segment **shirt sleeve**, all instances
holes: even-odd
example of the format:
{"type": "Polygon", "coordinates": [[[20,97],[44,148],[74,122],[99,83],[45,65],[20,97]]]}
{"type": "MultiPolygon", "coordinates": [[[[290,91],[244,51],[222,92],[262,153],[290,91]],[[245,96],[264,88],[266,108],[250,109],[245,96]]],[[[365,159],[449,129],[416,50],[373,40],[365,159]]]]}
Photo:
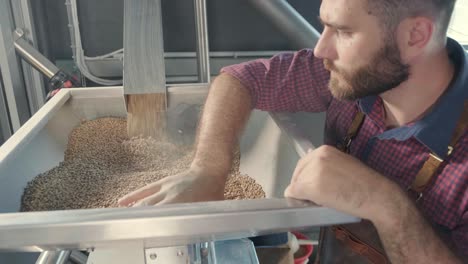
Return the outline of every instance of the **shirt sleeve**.
{"type": "Polygon", "coordinates": [[[468,212],[465,212],[462,218],[461,224],[457,226],[453,231],[452,229],[452,238],[455,243],[456,248],[458,251],[457,253],[463,257],[468,258],[468,212]]]}
{"type": "Polygon", "coordinates": [[[275,56],[270,59],[260,59],[222,68],[220,72],[229,74],[238,79],[250,92],[252,99],[252,103],[254,108],[267,111],[273,111],[296,112],[300,111],[315,112],[325,112],[332,100],[332,95],[328,88],[329,76],[329,72],[323,67],[323,60],[314,57],[312,49],[305,49],[294,53],[282,53],[275,56]]]}

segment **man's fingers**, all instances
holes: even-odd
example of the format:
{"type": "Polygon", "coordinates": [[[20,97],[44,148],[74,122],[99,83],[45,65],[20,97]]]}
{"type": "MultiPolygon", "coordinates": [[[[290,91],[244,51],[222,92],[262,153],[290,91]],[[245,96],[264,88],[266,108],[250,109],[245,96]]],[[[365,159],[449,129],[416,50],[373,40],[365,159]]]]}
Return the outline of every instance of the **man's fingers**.
{"type": "Polygon", "coordinates": [[[311,200],[309,190],[308,192],[307,184],[302,183],[300,184],[291,183],[286,189],[284,193],[285,198],[286,197],[298,199],[303,200],[311,200]]]}
{"type": "Polygon", "coordinates": [[[119,198],[118,204],[121,206],[128,206],[143,199],[148,196],[149,196],[159,191],[161,187],[161,183],[157,182],[146,186],[126,195],[120,199],[119,198]]]}
{"type": "Polygon", "coordinates": [[[133,207],[147,206],[151,206],[155,205],[159,203],[164,199],[166,195],[163,193],[156,193],[143,199],[134,204],[133,207]]]}
{"type": "Polygon", "coordinates": [[[314,153],[313,155],[314,150],[312,149],[308,149],[307,151],[307,155],[303,157],[297,162],[296,169],[294,169],[294,171],[293,175],[291,179],[291,182],[295,182],[299,179],[299,175],[301,175],[303,170],[314,161],[315,157],[314,153]]]}
{"type": "Polygon", "coordinates": [[[296,182],[299,178],[299,176],[302,172],[305,167],[306,167],[308,158],[307,157],[309,156],[304,156],[306,157],[301,158],[298,162],[294,171],[291,182],[296,182]]]}
{"type": "Polygon", "coordinates": [[[298,176],[300,172],[302,169],[301,162],[298,162],[296,166],[291,179],[291,183],[293,183],[297,181],[298,180],[298,176]]]}
{"type": "Polygon", "coordinates": [[[300,159],[297,164],[292,177],[291,182],[297,182],[300,177],[299,176],[303,171],[309,164],[314,158],[311,154],[308,154],[308,155],[300,159]]]}
{"type": "Polygon", "coordinates": [[[284,194],[284,196],[290,198],[292,198],[292,193],[291,195],[292,190],[290,189],[292,188],[291,185],[291,184],[285,189],[284,194]]]}

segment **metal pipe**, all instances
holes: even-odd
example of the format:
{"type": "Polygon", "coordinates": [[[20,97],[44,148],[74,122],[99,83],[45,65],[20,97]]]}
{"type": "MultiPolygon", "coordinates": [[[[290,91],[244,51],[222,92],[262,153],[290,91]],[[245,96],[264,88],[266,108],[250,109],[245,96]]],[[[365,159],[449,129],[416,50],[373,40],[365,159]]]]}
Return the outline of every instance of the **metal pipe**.
{"type": "Polygon", "coordinates": [[[46,251],[42,252],[38,259],[37,258],[36,264],[66,264],[69,259],[71,252],[72,251],[66,250],[62,251],[46,251]]]}
{"type": "Polygon", "coordinates": [[[87,255],[86,255],[79,251],[75,250],[73,250],[70,255],[70,260],[73,262],[77,264],[86,264],[88,259],[87,255]]]}
{"type": "Polygon", "coordinates": [[[209,58],[209,44],[207,18],[206,0],[194,0],[195,12],[197,44],[197,52],[198,70],[199,82],[204,83],[209,83],[211,78],[209,58]]]}
{"type": "Polygon", "coordinates": [[[23,37],[24,34],[22,30],[16,29],[14,33],[14,45],[16,50],[21,56],[25,60],[29,63],[36,69],[46,76],[47,78],[51,78],[60,70],[56,66],[40,53],[26,41],[23,37]]]}
{"type": "Polygon", "coordinates": [[[251,3],[269,18],[281,31],[285,33],[298,49],[307,48],[314,48],[321,34],[311,25],[285,0],[251,0],[251,3]]]}
{"type": "Polygon", "coordinates": [[[60,251],[56,262],[54,263],[57,264],[66,264],[68,261],[70,257],[71,251],[67,250],[63,250],[65,251],[60,251]]]}
{"type": "MultiPolygon", "coordinates": [[[[210,58],[228,58],[251,57],[270,57],[275,55],[279,53],[289,52],[293,52],[295,51],[280,50],[275,51],[233,51],[209,52],[210,58]]],[[[190,58],[197,57],[197,52],[167,52],[163,55],[166,59],[175,58],[190,58]]]]}
{"type": "Polygon", "coordinates": [[[70,0],[66,0],[65,2],[66,10],[67,8],[68,27],[70,36],[72,53],[73,53],[72,57],[75,62],[76,60],[76,47],[75,42],[76,44],[75,38],[75,34],[74,30],[75,30],[73,25],[72,8],[70,0]]]}

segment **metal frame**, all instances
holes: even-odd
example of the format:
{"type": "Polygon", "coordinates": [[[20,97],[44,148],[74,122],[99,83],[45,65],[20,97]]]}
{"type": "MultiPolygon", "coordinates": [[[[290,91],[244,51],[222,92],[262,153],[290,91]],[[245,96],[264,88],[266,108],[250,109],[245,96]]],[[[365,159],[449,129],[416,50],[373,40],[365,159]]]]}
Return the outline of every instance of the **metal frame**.
{"type": "Polygon", "coordinates": [[[123,247],[118,247],[110,249],[97,249],[89,254],[88,262],[98,264],[106,263],[119,264],[126,264],[130,263],[135,264],[204,264],[231,263],[254,264],[259,264],[259,263],[253,242],[248,239],[240,239],[236,240],[213,241],[173,247],[148,248],[143,250],[138,244],[134,246],[130,244],[123,247]]]}
{"type": "MultiPolygon", "coordinates": [[[[193,83],[200,82],[200,78],[198,72],[197,52],[166,52],[164,56],[165,60],[166,82],[191,82],[193,83]]],[[[292,51],[253,51],[249,52],[245,51],[227,51],[223,52],[209,52],[210,58],[209,63],[211,76],[217,75],[222,67],[229,65],[241,63],[250,60],[261,58],[268,58],[282,52],[294,52],[292,51]]],[[[123,72],[123,60],[117,57],[98,60],[87,60],[86,62],[91,72],[97,76],[102,77],[121,77],[123,72]]]]}
{"type": "Polygon", "coordinates": [[[292,229],[356,222],[358,219],[332,209],[318,206],[311,203],[288,199],[260,199],[258,200],[248,200],[226,201],[180,204],[154,207],[78,210],[46,212],[16,213],[0,215],[0,249],[5,250],[35,251],[65,249],[89,249],[123,245],[131,241],[140,241],[141,248],[164,247],[193,244],[207,241],[236,239],[270,233],[282,232],[292,229]]]}
{"type": "Polygon", "coordinates": [[[18,130],[21,126],[31,115],[29,107],[28,98],[25,89],[24,81],[22,77],[22,70],[14,48],[13,39],[13,32],[15,23],[11,11],[10,0],[0,0],[0,70],[2,75],[5,95],[6,99],[11,123],[13,131],[18,130]]]}
{"type": "Polygon", "coordinates": [[[208,34],[207,10],[206,7],[206,0],[194,0],[195,12],[196,35],[197,37],[197,57],[198,81],[202,83],[209,83],[211,78],[210,67],[209,39],[208,34]]]}
{"type": "MultiPolygon", "coordinates": [[[[208,83],[210,79],[211,75],[216,75],[222,66],[243,62],[240,58],[245,57],[245,60],[272,56],[282,51],[250,52],[209,52],[209,42],[207,20],[206,0],[194,0],[197,44],[197,52],[165,53],[165,68],[168,82],[195,82],[208,83]],[[176,63],[182,59],[184,63],[176,63]],[[180,74],[181,66],[184,72],[180,74]],[[178,69],[176,74],[173,69],[178,69]]],[[[263,0],[251,0],[253,4],[272,20],[282,31],[288,35],[298,48],[309,48],[314,47],[320,36],[317,30],[306,21],[287,1],[281,0],[261,1],[263,0]]],[[[87,63],[93,73],[102,77],[117,77],[122,75],[122,60],[119,58],[110,58],[108,59],[87,61],[87,63]]]]}
{"type": "MultiPolygon", "coordinates": [[[[282,51],[250,52],[209,52],[209,43],[207,17],[206,0],[193,0],[195,9],[195,18],[197,45],[197,52],[164,53],[165,63],[165,71],[168,77],[166,81],[174,83],[177,82],[192,82],[209,83],[211,75],[216,75],[222,66],[243,62],[237,59],[241,57],[252,59],[263,57],[270,57],[282,51]],[[188,73],[179,74],[181,68],[180,64],[188,73]],[[184,60],[183,63],[176,63],[180,60],[184,60]],[[174,73],[173,69],[177,69],[178,73],[174,73]]],[[[287,1],[281,0],[264,1],[260,0],[252,0],[252,3],[271,19],[282,31],[286,33],[299,48],[314,47],[320,36],[317,30],[306,21],[287,1]]],[[[122,59],[118,58],[109,58],[107,59],[87,61],[87,65],[94,74],[101,77],[122,77],[123,67],[122,59]]],[[[135,44],[135,38],[127,38],[129,45],[135,44]]],[[[141,62],[139,68],[143,68],[149,65],[141,62]]],[[[136,25],[130,25],[136,22],[128,22],[128,29],[136,25]]],[[[143,38],[151,38],[151,34],[147,33],[143,38]]],[[[152,53],[157,53],[153,49],[152,53]]]]}
{"type": "MultiPolygon", "coordinates": [[[[26,90],[29,100],[29,106],[31,110],[31,113],[35,113],[38,109],[44,105],[45,101],[46,87],[45,87],[42,75],[30,65],[22,60],[22,66],[23,74],[26,90]]],[[[21,28],[24,34],[23,37],[24,41],[29,43],[33,48],[38,49],[37,43],[36,30],[33,19],[31,8],[30,0],[21,0],[17,1],[11,1],[14,20],[16,28],[21,28]]]]}
{"type": "Polygon", "coordinates": [[[3,88],[3,83],[1,73],[0,71],[0,145],[2,145],[4,141],[6,141],[13,133],[9,118],[7,105],[6,104],[6,99],[4,95],[3,88]]]}

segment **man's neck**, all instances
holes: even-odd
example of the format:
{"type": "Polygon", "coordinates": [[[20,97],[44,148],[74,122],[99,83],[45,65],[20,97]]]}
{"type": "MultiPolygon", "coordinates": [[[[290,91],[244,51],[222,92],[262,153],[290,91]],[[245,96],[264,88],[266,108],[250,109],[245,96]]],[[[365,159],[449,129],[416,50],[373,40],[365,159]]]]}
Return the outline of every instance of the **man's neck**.
{"type": "Polygon", "coordinates": [[[419,60],[411,69],[411,74],[409,80],[403,83],[399,86],[380,95],[383,100],[386,116],[386,127],[389,128],[399,127],[418,120],[431,110],[433,106],[447,89],[455,73],[455,68],[445,50],[428,58],[419,60]]]}

